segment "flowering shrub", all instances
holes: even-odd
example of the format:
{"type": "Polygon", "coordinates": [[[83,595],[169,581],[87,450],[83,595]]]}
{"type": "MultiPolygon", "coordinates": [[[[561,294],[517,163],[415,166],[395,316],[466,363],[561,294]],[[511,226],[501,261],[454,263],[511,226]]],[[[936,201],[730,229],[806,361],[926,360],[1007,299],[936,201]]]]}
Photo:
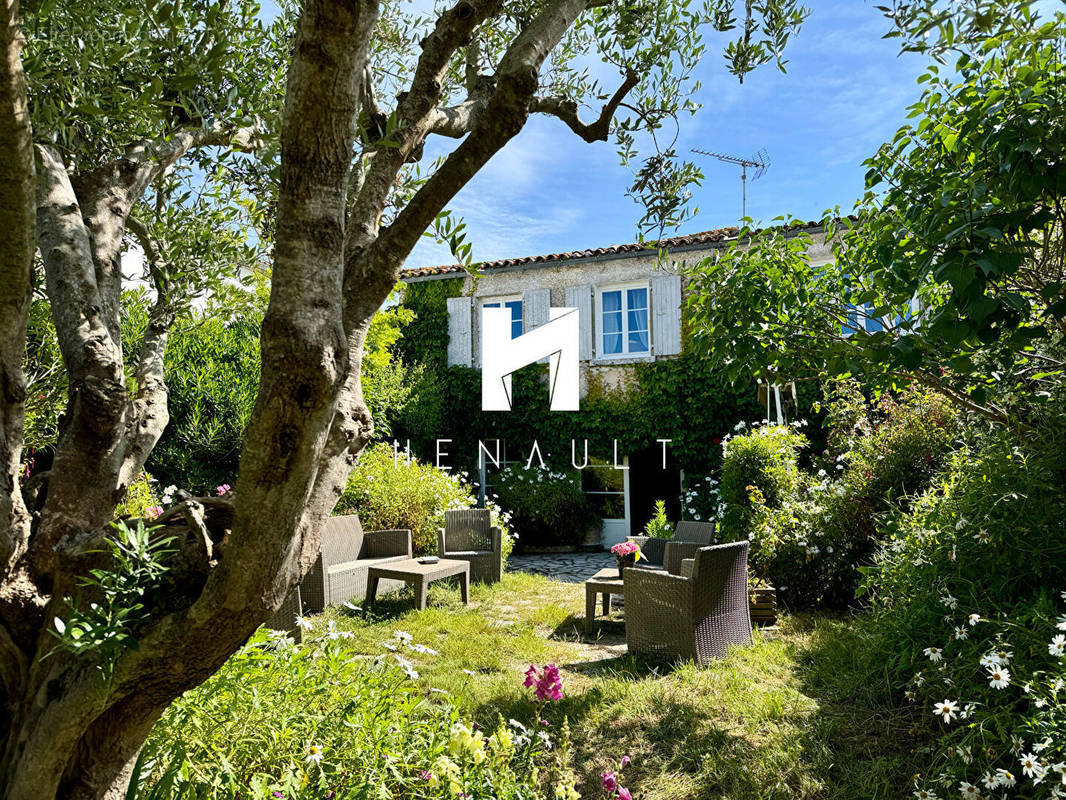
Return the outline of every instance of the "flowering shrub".
{"type": "Polygon", "coordinates": [[[559,472],[537,467],[525,468],[525,464],[513,464],[500,471],[495,489],[500,504],[513,514],[511,522],[521,545],[549,546],[560,545],[578,545],[583,541],[589,529],[595,527],[599,521],[582,490],[578,473],[570,471],[559,472]]]}
{"type": "MultiPolygon", "coordinates": [[[[415,554],[436,553],[438,531],[444,524],[446,510],[473,508],[476,503],[475,492],[465,481],[466,473],[447,472],[412,458],[408,461],[404,453],[395,456],[392,446],[383,443],[369,446],[361,453],[356,467],[351,474],[335,514],[358,513],[365,530],[407,528],[412,530],[415,554]]],[[[509,530],[510,515],[502,511],[494,502],[488,502],[494,523],[504,531],[503,544],[505,557],[510,553],[513,543],[509,530]]]]}
{"type": "Polygon", "coordinates": [[[882,652],[899,693],[919,706],[935,745],[917,791],[968,797],[1001,797],[1009,788],[1013,797],[1066,798],[1066,582],[1066,468],[1062,456],[1066,434],[1061,424],[1045,427],[1022,444],[1005,434],[956,452],[943,478],[891,524],[891,532],[865,585],[872,596],[882,652]]]}
{"type": "MultiPolygon", "coordinates": [[[[751,491],[753,487],[759,490],[763,504],[770,508],[778,508],[795,494],[800,484],[798,454],[807,443],[807,438],[798,432],[799,422],[791,425],[753,425],[749,431],[727,439],[723,444],[723,459],[721,471],[721,498],[724,505],[719,522],[719,533],[726,542],[750,537],[752,521],[755,509],[751,500],[751,491]]],[[[737,427],[742,431],[745,426],[742,421],[737,427]]]]}

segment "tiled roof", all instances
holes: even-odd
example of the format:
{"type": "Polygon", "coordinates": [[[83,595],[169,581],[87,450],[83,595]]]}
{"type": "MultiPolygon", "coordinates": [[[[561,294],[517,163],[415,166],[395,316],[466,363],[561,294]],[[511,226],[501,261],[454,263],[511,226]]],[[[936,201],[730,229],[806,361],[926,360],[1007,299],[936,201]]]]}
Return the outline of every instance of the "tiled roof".
{"type": "MultiPolygon", "coordinates": [[[[646,242],[614,245],[577,251],[495,260],[478,264],[478,270],[491,270],[512,267],[529,267],[557,262],[649,251],[654,245],[646,242]]],[[[669,238],[659,241],[661,248],[670,249],[716,244],[735,238],[740,230],[736,226],[731,226],[712,230],[669,238]]],[[[452,264],[439,266],[406,268],[401,272],[401,279],[421,278],[465,272],[463,264],[452,264]]],[[[790,230],[805,230],[822,227],[820,222],[795,222],[789,226],[790,230]]]]}

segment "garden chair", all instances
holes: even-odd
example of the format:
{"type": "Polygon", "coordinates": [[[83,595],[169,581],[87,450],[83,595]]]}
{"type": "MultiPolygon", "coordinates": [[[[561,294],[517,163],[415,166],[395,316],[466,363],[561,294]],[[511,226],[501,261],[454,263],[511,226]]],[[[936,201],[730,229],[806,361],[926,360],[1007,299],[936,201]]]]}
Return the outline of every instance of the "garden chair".
{"type": "Polygon", "coordinates": [[[503,566],[502,533],[500,528],[491,524],[491,515],[489,509],[465,509],[445,511],[445,527],[438,530],[438,553],[441,558],[469,561],[470,565],[470,579],[475,582],[495,583],[502,579],[503,566]]]}
{"type": "Polygon", "coordinates": [[[695,554],[690,578],[661,571],[628,569],[624,572],[625,620],[627,646],[631,652],[693,660],[701,664],[724,655],[731,645],[752,644],[747,581],[748,541],[699,548],[695,554]]]}
{"type": "Polygon", "coordinates": [[[671,574],[680,574],[681,561],[686,558],[692,558],[697,548],[713,544],[715,526],[713,522],[682,521],[677,523],[673,538],[669,539],[643,536],[631,536],[627,538],[639,545],[645,558],[637,562],[636,566],[655,570],[664,569],[671,574]]]}
{"type": "MultiPolygon", "coordinates": [[[[301,582],[300,586],[304,611],[321,612],[326,606],[342,604],[354,596],[362,600],[366,593],[368,568],[380,564],[412,558],[412,531],[404,529],[363,532],[358,516],[352,515],[331,517],[325,524],[319,556],[301,582]]],[[[401,581],[383,580],[378,589],[383,592],[397,591],[405,586],[401,581]]]]}

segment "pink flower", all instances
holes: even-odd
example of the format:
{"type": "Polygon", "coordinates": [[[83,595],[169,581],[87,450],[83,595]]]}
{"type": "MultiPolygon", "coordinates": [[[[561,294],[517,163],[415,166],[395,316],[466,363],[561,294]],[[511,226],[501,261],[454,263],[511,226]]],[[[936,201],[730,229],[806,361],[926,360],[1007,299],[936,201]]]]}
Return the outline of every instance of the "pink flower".
{"type": "Polygon", "coordinates": [[[525,672],[525,678],[522,685],[528,688],[533,688],[537,701],[543,702],[560,700],[563,696],[561,679],[559,671],[555,664],[547,664],[539,671],[534,664],[525,672]]]}
{"type": "Polygon", "coordinates": [[[620,761],[620,769],[624,768],[631,763],[631,759],[629,755],[624,755],[620,761]]]}
{"type": "Polygon", "coordinates": [[[146,518],[150,519],[154,519],[163,513],[163,509],[157,505],[152,505],[145,510],[145,514],[146,518]]]}
{"type": "Polygon", "coordinates": [[[425,781],[428,781],[432,779],[432,772],[427,770],[422,770],[420,773],[420,778],[425,781]]]}
{"type": "Polygon", "coordinates": [[[632,796],[630,792],[627,788],[623,787],[619,787],[617,791],[617,796],[618,800],[632,800],[632,796]]]}
{"type": "Polygon", "coordinates": [[[615,792],[618,788],[617,778],[615,773],[613,771],[601,772],[601,782],[603,789],[609,792],[615,792]]]}
{"type": "Polygon", "coordinates": [[[231,490],[231,486],[228,484],[223,484],[216,487],[217,494],[220,496],[224,495],[231,490]]]}
{"type": "Polygon", "coordinates": [[[611,552],[617,556],[624,556],[632,554],[639,551],[639,548],[637,544],[631,541],[626,541],[615,545],[611,548],[611,552]]]}

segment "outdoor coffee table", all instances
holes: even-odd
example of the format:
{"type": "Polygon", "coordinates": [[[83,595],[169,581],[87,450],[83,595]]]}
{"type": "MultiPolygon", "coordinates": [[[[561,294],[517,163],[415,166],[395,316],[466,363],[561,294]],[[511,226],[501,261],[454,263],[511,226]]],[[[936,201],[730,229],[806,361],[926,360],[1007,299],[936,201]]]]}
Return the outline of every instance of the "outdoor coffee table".
{"type": "Polygon", "coordinates": [[[616,567],[602,568],[585,582],[586,602],[586,630],[591,634],[594,626],[597,595],[602,595],[603,615],[609,616],[611,608],[611,595],[624,595],[624,583],[616,567]]]}
{"type": "Polygon", "coordinates": [[[460,575],[460,584],[461,598],[464,604],[469,604],[469,562],[460,560],[442,559],[430,564],[424,564],[413,558],[396,561],[392,561],[368,568],[366,604],[375,602],[379,579],[391,579],[405,582],[413,588],[416,608],[423,611],[426,607],[428,586],[433,581],[460,575]]]}

